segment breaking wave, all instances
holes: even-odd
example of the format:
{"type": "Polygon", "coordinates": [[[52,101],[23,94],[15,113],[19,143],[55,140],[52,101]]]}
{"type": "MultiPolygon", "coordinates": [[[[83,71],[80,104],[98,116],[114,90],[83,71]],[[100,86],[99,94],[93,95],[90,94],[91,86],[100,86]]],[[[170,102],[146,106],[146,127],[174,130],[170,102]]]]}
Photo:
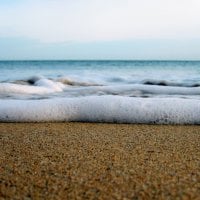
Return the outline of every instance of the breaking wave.
{"type": "Polygon", "coordinates": [[[65,77],[61,77],[53,79],[48,79],[44,77],[40,76],[35,76],[25,80],[19,80],[11,82],[0,82],[0,97],[13,98],[17,96],[23,98],[24,97],[30,99],[35,95],[33,99],[41,99],[42,95],[46,95],[46,97],[76,97],[96,95],[102,96],[103,95],[112,95],[134,97],[170,97],[175,97],[180,96],[183,98],[188,98],[192,97],[199,98],[200,92],[200,87],[197,85],[193,86],[176,84],[161,82],[151,81],[146,81],[142,83],[129,83],[108,84],[108,85],[100,83],[89,81],[81,81],[72,79],[65,77]]]}

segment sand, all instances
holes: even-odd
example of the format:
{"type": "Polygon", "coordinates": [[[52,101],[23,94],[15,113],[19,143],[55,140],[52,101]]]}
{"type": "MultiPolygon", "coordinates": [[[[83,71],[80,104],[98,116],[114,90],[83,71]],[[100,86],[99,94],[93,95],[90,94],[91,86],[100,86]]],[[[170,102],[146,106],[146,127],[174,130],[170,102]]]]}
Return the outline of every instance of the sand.
{"type": "Polygon", "coordinates": [[[35,199],[200,199],[200,126],[173,126],[151,125],[131,125],[109,124],[69,123],[6,123],[0,123],[0,199],[22,199],[26,200],[35,199]]]}

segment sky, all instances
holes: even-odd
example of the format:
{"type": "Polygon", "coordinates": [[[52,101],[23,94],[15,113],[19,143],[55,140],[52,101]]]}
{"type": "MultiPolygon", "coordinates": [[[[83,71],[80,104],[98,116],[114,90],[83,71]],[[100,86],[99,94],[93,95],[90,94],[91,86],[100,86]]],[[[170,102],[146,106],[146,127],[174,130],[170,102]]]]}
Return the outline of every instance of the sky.
{"type": "Polygon", "coordinates": [[[131,59],[135,60],[139,59],[166,60],[200,60],[200,0],[0,0],[0,60],[51,59],[131,59]]]}

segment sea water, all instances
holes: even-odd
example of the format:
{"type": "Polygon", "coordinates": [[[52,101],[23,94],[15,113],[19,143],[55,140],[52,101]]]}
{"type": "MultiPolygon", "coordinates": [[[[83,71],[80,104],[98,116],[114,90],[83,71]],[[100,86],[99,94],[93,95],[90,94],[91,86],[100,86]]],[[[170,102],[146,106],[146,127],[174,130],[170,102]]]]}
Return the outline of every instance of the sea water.
{"type": "Polygon", "coordinates": [[[25,121],[29,122],[34,121],[76,121],[99,122],[132,123],[183,124],[200,124],[200,61],[0,61],[0,121],[12,121],[21,122],[25,121]]]}

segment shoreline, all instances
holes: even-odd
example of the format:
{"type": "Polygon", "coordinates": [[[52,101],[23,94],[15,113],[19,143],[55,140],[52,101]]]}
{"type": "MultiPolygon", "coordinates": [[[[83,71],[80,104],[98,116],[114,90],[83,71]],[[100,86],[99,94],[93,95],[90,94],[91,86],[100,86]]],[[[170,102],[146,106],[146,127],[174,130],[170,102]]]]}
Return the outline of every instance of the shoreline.
{"type": "Polygon", "coordinates": [[[81,123],[77,122],[69,123],[63,123],[0,123],[0,197],[10,199],[16,198],[43,199],[61,199],[65,198],[72,199],[124,199],[132,199],[136,198],[147,199],[173,199],[177,198],[186,199],[193,199],[198,198],[200,191],[200,153],[199,149],[200,135],[200,126],[196,125],[155,125],[133,124],[86,123],[81,123]]]}

